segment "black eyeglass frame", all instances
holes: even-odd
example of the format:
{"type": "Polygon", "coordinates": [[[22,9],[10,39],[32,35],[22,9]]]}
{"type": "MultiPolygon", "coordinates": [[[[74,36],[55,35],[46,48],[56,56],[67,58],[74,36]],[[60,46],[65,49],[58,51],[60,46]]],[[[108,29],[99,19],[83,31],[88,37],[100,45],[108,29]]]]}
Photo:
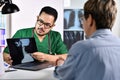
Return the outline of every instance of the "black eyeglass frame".
{"type": "Polygon", "coordinates": [[[52,26],[54,26],[49,23],[44,22],[42,19],[38,19],[37,22],[38,25],[40,26],[44,25],[45,28],[48,29],[52,27],[52,26]]]}

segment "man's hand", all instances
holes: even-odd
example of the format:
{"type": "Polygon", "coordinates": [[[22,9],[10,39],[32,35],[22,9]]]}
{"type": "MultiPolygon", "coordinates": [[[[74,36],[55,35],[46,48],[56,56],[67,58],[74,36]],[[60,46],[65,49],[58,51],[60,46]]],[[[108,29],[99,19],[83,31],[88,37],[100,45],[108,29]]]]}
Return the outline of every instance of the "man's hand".
{"type": "Polygon", "coordinates": [[[46,55],[44,53],[40,52],[35,52],[31,54],[33,58],[36,58],[34,59],[38,60],[42,62],[46,60],[46,55]]]}
{"type": "Polygon", "coordinates": [[[13,60],[11,58],[10,54],[4,53],[3,54],[4,61],[11,65],[12,65],[13,60]]]}
{"type": "Polygon", "coordinates": [[[44,62],[42,61],[47,61],[51,63],[52,65],[57,66],[58,65],[64,63],[64,61],[60,61],[60,59],[57,63],[57,65],[56,65],[56,61],[60,58],[63,58],[61,59],[65,60],[67,56],[67,54],[57,55],[53,55],[47,54],[40,52],[35,52],[30,55],[34,56],[32,57],[39,61],[44,62]]]}
{"type": "Polygon", "coordinates": [[[51,63],[53,65],[55,65],[55,63],[58,58],[58,56],[54,55],[47,54],[40,52],[35,52],[30,55],[34,56],[32,57],[39,61],[44,62],[42,61],[47,61],[51,63]]]}

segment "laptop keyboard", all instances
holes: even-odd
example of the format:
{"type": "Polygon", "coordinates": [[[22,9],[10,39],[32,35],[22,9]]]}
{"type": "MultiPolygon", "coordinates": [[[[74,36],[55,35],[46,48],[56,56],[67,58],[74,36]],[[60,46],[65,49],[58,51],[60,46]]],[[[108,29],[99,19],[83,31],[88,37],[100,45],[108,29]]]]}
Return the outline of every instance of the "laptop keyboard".
{"type": "Polygon", "coordinates": [[[16,69],[20,69],[29,70],[35,71],[47,68],[52,67],[52,65],[48,62],[47,61],[43,62],[33,61],[32,62],[28,62],[20,64],[13,66],[12,67],[16,69]]]}
{"type": "Polygon", "coordinates": [[[29,67],[39,65],[43,63],[44,63],[46,62],[41,62],[31,61],[33,62],[28,62],[20,64],[19,64],[21,67],[26,66],[24,67],[29,67]]]}

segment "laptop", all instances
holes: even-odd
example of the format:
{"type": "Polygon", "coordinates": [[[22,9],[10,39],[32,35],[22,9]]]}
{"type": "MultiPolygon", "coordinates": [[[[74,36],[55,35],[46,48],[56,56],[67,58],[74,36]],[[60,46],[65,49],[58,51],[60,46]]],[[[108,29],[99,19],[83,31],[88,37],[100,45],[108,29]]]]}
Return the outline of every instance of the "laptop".
{"type": "Polygon", "coordinates": [[[36,39],[32,37],[30,38],[11,38],[7,39],[7,44],[9,49],[10,55],[13,61],[12,66],[13,68],[18,69],[30,70],[34,71],[43,69],[48,68],[53,66],[48,62],[46,61],[43,62],[40,62],[34,59],[31,55],[33,52],[37,52],[37,48],[35,40],[36,39]]]}

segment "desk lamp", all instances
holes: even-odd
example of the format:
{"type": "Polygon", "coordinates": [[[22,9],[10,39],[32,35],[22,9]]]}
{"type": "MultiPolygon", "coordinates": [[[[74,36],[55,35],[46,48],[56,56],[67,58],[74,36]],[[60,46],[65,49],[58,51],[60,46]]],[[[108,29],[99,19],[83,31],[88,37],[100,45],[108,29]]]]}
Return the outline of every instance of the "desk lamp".
{"type": "Polygon", "coordinates": [[[18,9],[17,5],[13,4],[12,1],[13,0],[0,0],[0,7],[2,7],[2,12],[1,10],[2,14],[8,14],[12,13],[17,12],[19,11],[19,7],[18,9]]]}

